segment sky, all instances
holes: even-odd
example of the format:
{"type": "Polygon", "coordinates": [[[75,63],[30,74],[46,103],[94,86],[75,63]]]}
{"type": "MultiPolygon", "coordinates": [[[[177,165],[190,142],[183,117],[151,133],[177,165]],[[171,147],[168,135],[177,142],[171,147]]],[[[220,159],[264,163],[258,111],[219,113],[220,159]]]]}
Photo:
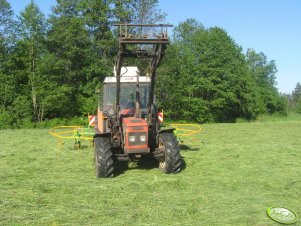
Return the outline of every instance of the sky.
{"type": "MultiPolygon", "coordinates": [[[[176,26],[181,22],[189,18],[194,18],[200,22],[207,28],[215,26],[223,28],[235,41],[238,45],[242,47],[244,52],[249,48],[254,49],[257,53],[262,52],[266,55],[268,60],[275,60],[278,71],[276,75],[278,84],[278,90],[283,93],[291,93],[296,86],[297,82],[301,82],[301,0],[159,0],[159,7],[163,12],[167,13],[166,23],[170,23],[176,26]]],[[[51,6],[55,6],[56,0],[35,0],[36,3],[47,16],[51,11],[51,6]]],[[[11,5],[17,15],[31,0],[7,0],[11,5]]]]}

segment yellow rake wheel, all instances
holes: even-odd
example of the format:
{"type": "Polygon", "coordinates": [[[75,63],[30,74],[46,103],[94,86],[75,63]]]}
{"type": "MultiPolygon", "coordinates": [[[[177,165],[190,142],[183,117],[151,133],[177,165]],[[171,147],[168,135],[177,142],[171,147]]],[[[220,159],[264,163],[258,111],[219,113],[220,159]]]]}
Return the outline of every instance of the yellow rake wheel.
{"type": "Polygon", "coordinates": [[[60,140],[67,139],[73,139],[74,141],[74,149],[76,150],[81,148],[81,140],[87,140],[91,143],[93,142],[93,138],[94,132],[92,128],[86,128],[82,126],[56,126],[58,127],[54,127],[49,130],[49,134],[53,135],[54,136],[60,140]]]}
{"type": "Polygon", "coordinates": [[[174,127],[176,129],[175,132],[176,136],[181,140],[179,141],[184,142],[180,139],[183,138],[189,138],[193,141],[197,141],[198,140],[195,136],[199,134],[201,131],[202,130],[200,125],[196,124],[170,124],[170,126],[174,127]]]}

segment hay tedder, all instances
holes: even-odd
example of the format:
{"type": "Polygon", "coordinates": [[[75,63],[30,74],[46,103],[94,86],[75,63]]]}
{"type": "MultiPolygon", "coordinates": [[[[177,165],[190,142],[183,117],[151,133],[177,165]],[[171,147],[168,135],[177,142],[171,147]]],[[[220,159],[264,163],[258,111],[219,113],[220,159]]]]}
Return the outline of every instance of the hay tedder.
{"type": "Polygon", "coordinates": [[[56,126],[52,128],[49,130],[49,134],[50,134],[58,139],[58,145],[61,145],[65,143],[61,140],[74,140],[74,149],[76,150],[81,148],[82,146],[82,142],[83,140],[88,141],[91,143],[93,142],[94,130],[93,128],[95,123],[95,116],[93,115],[88,115],[88,118],[89,122],[87,126],[56,126]]]}

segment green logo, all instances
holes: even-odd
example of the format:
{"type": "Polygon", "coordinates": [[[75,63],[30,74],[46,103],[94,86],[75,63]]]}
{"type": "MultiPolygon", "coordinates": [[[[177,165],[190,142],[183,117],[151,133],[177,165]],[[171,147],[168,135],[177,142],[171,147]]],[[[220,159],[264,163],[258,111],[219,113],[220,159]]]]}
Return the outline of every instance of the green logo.
{"type": "Polygon", "coordinates": [[[273,220],[280,223],[287,224],[292,224],[296,222],[297,222],[298,218],[296,214],[293,211],[286,208],[278,207],[271,207],[267,209],[267,215],[273,220]]]}

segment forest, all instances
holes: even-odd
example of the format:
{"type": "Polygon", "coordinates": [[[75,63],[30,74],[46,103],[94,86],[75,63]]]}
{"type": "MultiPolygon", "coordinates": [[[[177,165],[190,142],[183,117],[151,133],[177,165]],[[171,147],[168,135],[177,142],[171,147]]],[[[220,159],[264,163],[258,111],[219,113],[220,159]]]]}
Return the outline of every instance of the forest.
{"type": "MultiPolygon", "coordinates": [[[[7,0],[0,0],[0,128],[15,128],[46,123],[52,120],[68,119],[69,120],[96,113],[97,99],[96,90],[102,89],[102,82],[106,76],[112,76],[118,45],[114,23],[163,23],[166,15],[159,9],[158,0],[108,0],[104,1],[94,0],[58,0],[50,15],[45,16],[33,0],[16,16],[7,0]]],[[[174,121],[186,121],[200,123],[223,122],[234,122],[238,120],[254,120],[261,115],[278,114],[285,115],[292,111],[301,113],[301,86],[299,82],[291,94],[280,94],[276,87],[277,66],[275,61],[271,60],[262,52],[257,52],[251,48],[244,52],[242,48],[222,27],[205,27],[201,22],[194,19],[187,19],[174,27],[170,33],[171,42],[166,51],[165,57],[159,69],[156,84],[156,101],[158,107],[164,109],[165,117],[174,121]]]]}

